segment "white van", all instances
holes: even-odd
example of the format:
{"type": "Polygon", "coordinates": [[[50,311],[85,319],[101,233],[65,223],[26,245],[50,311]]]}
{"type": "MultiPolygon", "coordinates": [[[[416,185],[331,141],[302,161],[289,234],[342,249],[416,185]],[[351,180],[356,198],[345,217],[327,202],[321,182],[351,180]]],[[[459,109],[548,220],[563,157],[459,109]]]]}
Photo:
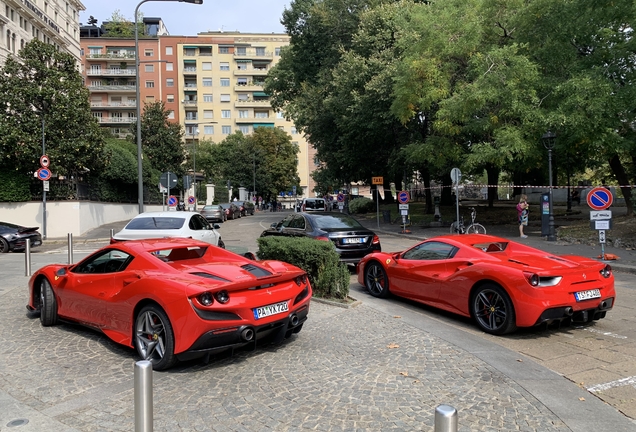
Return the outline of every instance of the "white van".
{"type": "Polygon", "coordinates": [[[320,198],[306,198],[302,200],[301,211],[305,212],[314,211],[326,211],[326,204],[324,199],[320,198]]]}

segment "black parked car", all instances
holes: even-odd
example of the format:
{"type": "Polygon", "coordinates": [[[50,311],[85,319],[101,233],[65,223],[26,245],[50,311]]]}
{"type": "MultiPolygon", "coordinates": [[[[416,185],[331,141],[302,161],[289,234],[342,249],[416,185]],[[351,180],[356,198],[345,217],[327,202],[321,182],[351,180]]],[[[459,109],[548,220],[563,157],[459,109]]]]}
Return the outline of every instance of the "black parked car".
{"type": "Polygon", "coordinates": [[[225,212],[226,216],[226,220],[240,218],[241,216],[241,212],[240,207],[239,207],[233,202],[229,203],[223,203],[219,204],[223,209],[225,212]]]}
{"type": "Polygon", "coordinates": [[[272,224],[270,228],[261,233],[261,237],[270,236],[308,237],[332,242],[340,256],[340,261],[349,264],[357,264],[361,258],[372,252],[381,251],[380,239],[372,231],[365,228],[354,218],[346,214],[325,212],[317,213],[292,213],[280,222],[272,224]]]}
{"type": "Polygon", "coordinates": [[[41,234],[38,231],[39,227],[26,227],[5,222],[0,222],[0,253],[5,253],[11,251],[24,251],[26,247],[26,242],[29,238],[31,247],[41,246],[42,242],[41,234]]]}
{"type": "Polygon", "coordinates": [[[237,201],[233,202],[241,209],[241,212],[242,216],[253,215],[254,215],[255,211],[255,207],[253,203],[250,201],[237,201]]]}

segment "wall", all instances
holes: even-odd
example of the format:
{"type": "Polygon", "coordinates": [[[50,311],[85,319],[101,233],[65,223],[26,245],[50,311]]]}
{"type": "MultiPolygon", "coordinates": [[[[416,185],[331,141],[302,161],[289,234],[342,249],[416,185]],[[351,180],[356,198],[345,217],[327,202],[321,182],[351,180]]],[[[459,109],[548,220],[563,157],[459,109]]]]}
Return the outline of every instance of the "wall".
{"type": "MultiPolygon", "coordinates": [[[[102,203],[83,201],[52,201],[46,203],[47,211],[47,238],[65,238],[69,232],[77,237],[99,226],[110,223],[129,220],[138,214],[138,204],[102,203]]],[[[0,203],[0,221],[26,226],[36,226],[40,228],[40,233],[43,233],[42,206],[42,202],[23,202],[19,203],[0,203]]],[[[145,211],[161,211],[163,206],[157,205],[152,206],[148,205],[144,207],[145,211]]]]}

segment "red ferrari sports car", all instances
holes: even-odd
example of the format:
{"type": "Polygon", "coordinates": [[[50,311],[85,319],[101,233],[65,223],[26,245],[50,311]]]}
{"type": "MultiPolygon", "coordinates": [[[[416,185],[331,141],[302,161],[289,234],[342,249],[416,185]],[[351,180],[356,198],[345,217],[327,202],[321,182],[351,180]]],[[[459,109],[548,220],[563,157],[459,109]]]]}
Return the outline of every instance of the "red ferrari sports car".
{"type": "Polygon", "coordinates": [[[312,291],[306,272],[296,267],[280,261],[256,261],[197,240],[172,238],[168,239],[135,240],[113,244],[101,249],[74,265],[48,265],[37,271],[29,280],[29,301],[26,309],[39,312],[42,326],[51,326],[62,320],[73,321],[99,330],[116,342],[136,349],[141,358],[152,362],[154,369],[161,370],[173,366],[177,361],[190,359],[247,346],[255,347],[257,342],[266,339],[277,343],[300,331],[307,318],[312,291]]]}
{"type": "Polygon", "coordinates": [[[613,306],[615,298],[614,279],[610,266],[595,260],[578,256],[558,256],[506,239],[487,235],[472,234],[433,237],[403,252],[393,253],[378,252],[367,255],[358,265],[357,279],[374,297],[386,297],[390,293],[474,319],[482,330],[488,333],[500,335],[514,331],[517,327],[529,327],[541,324],[565,321],[576,322],[589,322],[603,318],[613,306]]]}

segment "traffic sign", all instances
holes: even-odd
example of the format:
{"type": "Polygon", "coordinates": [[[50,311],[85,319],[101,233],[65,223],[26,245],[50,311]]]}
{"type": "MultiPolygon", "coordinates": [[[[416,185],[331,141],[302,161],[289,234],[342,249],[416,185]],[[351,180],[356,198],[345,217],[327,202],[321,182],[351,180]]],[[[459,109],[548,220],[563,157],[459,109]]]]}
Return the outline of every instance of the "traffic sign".
{"type": "Polygon", "coordinates": [[[606,243],[606,235],[605,230],[599,230],[599,243],[603,244],[606,243]]]}
{"type": "Polygon", "coordinates": [[[172,195],[168,197],[168,206],[173,207],[175,207],[176,206],[178,201],[176,196],[172,196],[172,195]]]}
{"type": "Polygon", "coordinates": [[[171,189],[177,186],[178,178],[176,174],[169,172],[165,172],[161,174],[160,179],[160,184],[165,188],[171,189]]]}
{"type": "Polygon", "coordinates": [[[461,171],[458,169],[460,168],[453,168],[450,175],[452,180],[453,184],[458,184],[461,179],[461,171]]]}
{"type": "Polygon", "coordinates": [[[587,202],[590,207],[595,210],[604,210],[610,207],[613,201],[613,197],[611,193],[607,188],[603,187],[594,187],[587,195],[587,202]]]}
{"type": "Polygon", "coordinates": [[[338,193],[337,197],[337,201],[340,203],[344,202],[345,197],[344,196],[342,193],[338,193]]]}
{"type": "Polygon", "coordinates": [[[193,196],[189,196],[188,199],[188,203],[190,204],[194,204],[195,200],[195,197],[193,196]]]}
{"type": "Polygon", "coordinates": [[[46,155],[42,155],[40,159],[40,164],[43,168],[47,168],[49,166],[50,162],[49,157],[46,155]]]}
{"type": "Polygon", "coordinates": [[[372,177],[372,184],[375,185],[383,185],[383,177],[372,177]]]}
{"type": "Polygon", "coordinates": [[[398,194],[398,202],[402,204],[405,204],[409,202],[410,200],[409,192],[407,191],[400,191],[398,194]]]}
{"type": "Polygon", "coordinates": [[[47,168],[41,168],[37,170],[37,178],[44,181],[49,180],[51,176],[51,171],[47,168]]]}
{"type": "Polygon", "coordinates": [[[600,220],[604,220],[611,219],[612,217],[612,211],[610,210],[606,210],[602,211],[590,211],[590,219],[591,221],[600,220]]]}

